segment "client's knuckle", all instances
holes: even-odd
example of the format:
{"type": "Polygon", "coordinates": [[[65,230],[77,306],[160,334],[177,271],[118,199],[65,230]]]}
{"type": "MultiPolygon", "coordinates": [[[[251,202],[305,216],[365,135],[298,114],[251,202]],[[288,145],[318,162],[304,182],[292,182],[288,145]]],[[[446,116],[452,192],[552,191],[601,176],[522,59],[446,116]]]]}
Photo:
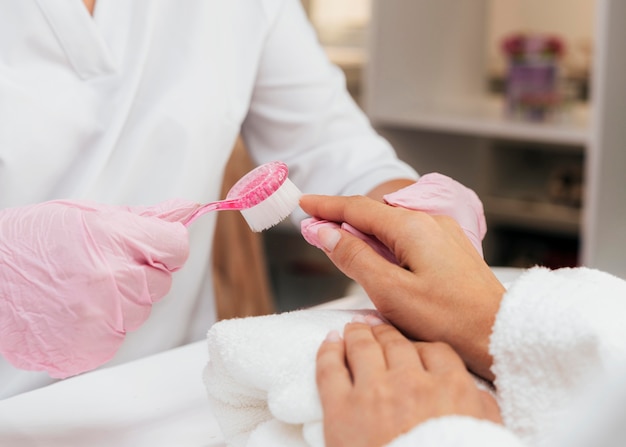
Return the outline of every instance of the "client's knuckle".
{"type": "Polygon", "coordinates": [[[365,249],[365,243],[358,241],[350,241],[349,243],[345,243],[343,247],[343,251],[339,254],[338,258],[341,263],[345,268],[352,269],[356,268],[359,264],[359,259],[365,249]]]}
{"type": "Polygon", "coordinates": [[[409,345],[410,347],[411,342],[404,338],[400,337],[394,337],[392,338],[385,339],[382,343],[387,350],[396,350],[405,349],[409,345]]]}
{"type": "Polygon", "coordinates": [[[356,352],[360,352],[367,351],[371,349],[376,346],[376,342],[370,339],[366,338],[359,337],[350,341],[349,348],[350,346],[351,351],[356,352]]]}
{"type": "Polygon", "coordinates": [[[424,342],[419,341],[413,343],[421,356],[439,356],[445,348],[446,344],[442,342],[437,341],[431,342],[424,342]]]}
{"type": "Polygon", "coordinates": [[[464,395],[475,388],[475,385],[468,372],[464,370],[459,369],[450,371],[445,375],[445,379],[447,387],[453,395],[464,395]]]}

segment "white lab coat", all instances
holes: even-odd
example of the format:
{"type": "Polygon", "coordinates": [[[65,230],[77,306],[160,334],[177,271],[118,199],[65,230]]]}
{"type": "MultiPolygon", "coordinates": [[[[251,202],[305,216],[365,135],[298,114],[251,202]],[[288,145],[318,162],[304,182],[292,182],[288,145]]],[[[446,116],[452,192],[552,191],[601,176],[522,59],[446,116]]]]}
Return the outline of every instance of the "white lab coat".
{"type": "MultiPolygon", "coordinates": [[[[337,194],[363,194],[379,183],[396,178],[416,178],[416,172],[397,160],[389,144],[374,133],[366,119],[346,93],[342,73],[327,60],[297,0],[98,0],[92,18],[80,0],[0,0],[0,209],[60,198],[88,199],[111,204],[146,205],[177,197],[204,202],[219,199],[222,172],[238,134],[242,134],[255,162],[282,160],[290,166],[290,178],[305,192],[337,194]]],[[[209,262],[215,218],[207,215],[190,228],[191,255],[185,267],[175,274],[171,294],[155,306],[151,317],[141,329],[130,334],[112,365],[202,338],[215,318],[209,262]]],[[[18,372],[0,358],[0,398],[49,382],[47,374],[18,372]]]]}

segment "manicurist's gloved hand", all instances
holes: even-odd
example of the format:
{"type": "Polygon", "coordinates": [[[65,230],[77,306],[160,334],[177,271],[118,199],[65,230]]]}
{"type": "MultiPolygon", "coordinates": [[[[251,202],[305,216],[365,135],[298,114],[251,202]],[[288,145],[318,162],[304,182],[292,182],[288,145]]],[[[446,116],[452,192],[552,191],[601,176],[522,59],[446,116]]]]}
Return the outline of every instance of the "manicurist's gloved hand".
{"type": "MultiPolygon", "coordinates": [[[[438,173],[430,173],[423,176],[415,183],[383,197],[384,201],[390,205],[427,213],[431,215],[444,215],[454,218],[459,224],[472,244],[482,257],[482,241],[486,233],[487,228],[482,203],[474,191],[449,177],[438,173]]],[[[314,218],[302,220],[301,227],[302,235],[312,245],[322,248],[316,236],[320,226],[339,228],[340,227],[369,244],[374,250],[389,261],[397,263],[395,256],[388,248],[373,236],[364,234],[345,221],[340,224],[314,218]]]]}
{"type": "Polygon", "coordinates": [[[472,244],[482,257],[482,241],[487,231],[487,227],[482,202],[474,191],[451,178],[438,173],[430,173],[420,177],[416,183],[384,196],[384,201],[390,205],[417,211],[421,211],[431,215],[443,215],[451,217],[458,223],[472,244]]]}
{"type": "Polygon", "coordinates": [[[46,370],[52,377],[63,378],[93,369],[110,360],[119,348],[127,332],[137,329],[149,316],[152,304],[162,298],[171,288],[172,273],[181,268],[188,257],[188,232],[181,222],[197,208],[197,203],[175,200],[150,207],[140,208],[118,207],[84,202],[54,201],[0,211],[0,353],[16,367],[31,370],[46,370]]]}

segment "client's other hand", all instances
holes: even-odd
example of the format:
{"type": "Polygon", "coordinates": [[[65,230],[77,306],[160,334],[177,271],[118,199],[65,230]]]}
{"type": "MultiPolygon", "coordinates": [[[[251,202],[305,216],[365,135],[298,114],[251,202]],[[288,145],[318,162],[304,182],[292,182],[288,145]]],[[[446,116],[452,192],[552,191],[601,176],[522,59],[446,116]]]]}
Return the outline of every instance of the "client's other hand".
{"type": "Polygon", "coordinates": [[[428,419],[450,415],[463,415],[501,423],[498,407],[494,398],[485,391],[479,390],[460,357],[447,345],[442,343],[413,343],[407,339],[392,326],[373,321],[369,322],[356,322],[346,325],[343,341],[338,333],[331,333],[319,349],[317,359],[317,382],[324,415],[324,431],[326,446],[376,447],[384,445],[428,419]]]}

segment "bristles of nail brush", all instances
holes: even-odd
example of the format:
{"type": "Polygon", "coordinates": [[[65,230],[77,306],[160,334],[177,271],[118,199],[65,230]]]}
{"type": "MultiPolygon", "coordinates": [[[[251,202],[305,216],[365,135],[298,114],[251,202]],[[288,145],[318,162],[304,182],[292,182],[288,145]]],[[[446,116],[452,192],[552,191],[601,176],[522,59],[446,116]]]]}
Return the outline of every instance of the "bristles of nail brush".
{"type": "Polygon", "coordinates": [[[249,208],[240,211],[253,232],[260,232],[276,225],[290,215],[298,206],[302,193],[295,184],[286,178],[283,184],[273,193],[268,197],[259,203],[249,208]]]}

